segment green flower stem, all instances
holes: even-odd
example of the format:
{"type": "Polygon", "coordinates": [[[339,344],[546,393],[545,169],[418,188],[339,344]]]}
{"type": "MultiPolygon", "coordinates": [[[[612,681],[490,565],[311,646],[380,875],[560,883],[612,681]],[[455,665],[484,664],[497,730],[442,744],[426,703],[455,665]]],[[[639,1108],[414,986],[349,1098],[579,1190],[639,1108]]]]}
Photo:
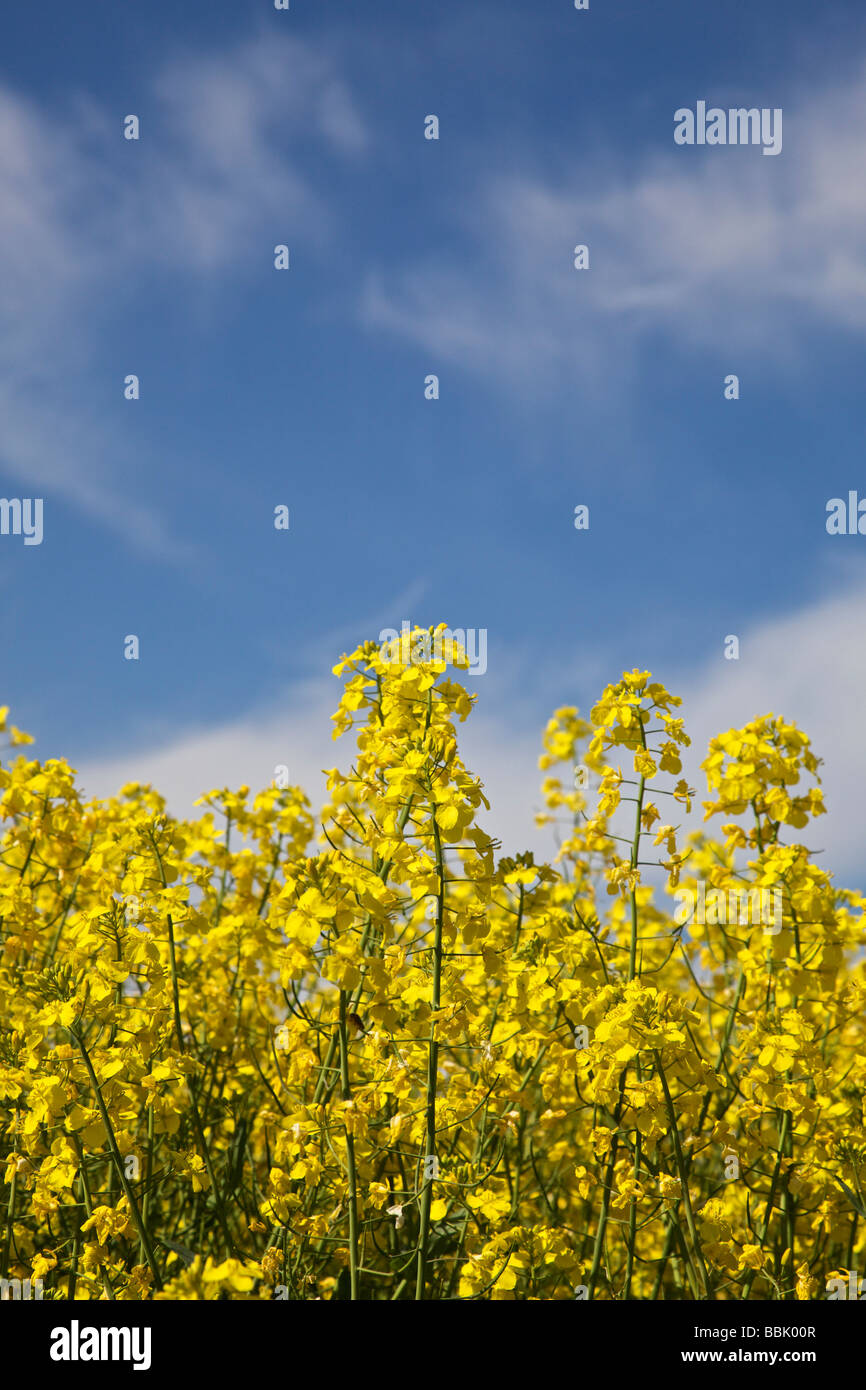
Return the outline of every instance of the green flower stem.
{"type": "Polygon", "coordinates": [[[591,1268],[588,1283],[588,1300],[592,1300],[601,1263],[610,1203],[613,1178],[618,1147],[618,1133],[628,1069],[626,1065],[621,1075],[619,1086],[619,1098],[614,1118],[614,1133],[603,1187],[602,1200],[591,1268]]]}
{"type": "Polygon", "coordinates": [[[659,1052],[654,1050],[654,1057],[664,1093],[674,1147],[676,1162],[681,1184],[683,1201],[689,1233],[695,1257],[701,1277],[703,1289],[702,1294],[704,1299],[709,1297],[709,1279],[697,1230],[688,1187],[688,1173],[682,1149],[673,1102],[659,1052]]]}
{"type": "MultiPolygon", "coordinates": [[[[354,1143],[354,1137],[346,1127],[346,1146],[348,1185],[350,1294],[351,1302],[359,1299],[357,1183],[354,1143]]],[[[341,1094],[344,1102],[351,1102],[352,1097],[348,1064],[347,1014],[347,992],[341,988],[339,999],[339,1031],[341,1094]]]]}
{"type": "MultiPolygon", "coordinates": [[[[77,1133],[73,1132],[70,1136],[77,1155],[79,1185],[86,1216],[89,1220],[93,1213],[93,1203],[86,1171],[84,1154],[77,1133]]],[[[102,1273],[103,1286],[108,1299],[113,1301],[116,1297],[107,1270],[103,1268],[102,1273]]],[[[73,1270],[77,1271],[78,1256],[81,1242],[80,1220],[76,1228],[73,1270]]]]}
{"type": "Polygon", "coordinates": [[[3,1277],[8,1278],[10,1274],[10,1262],[17,1188],[17,1171],[13,1165],[7,1210],[7,1219],[1,1268],[3,1272],[3,1277]]]}
{"type": "MultiPolygon", "coordinates": [[[[629,1217],[626,1278],[623,1298],[628,1301],[631,1296],[631,1287],[635,1254],[637,1219],[637,1198],[633,1197],[630,1204],[629,1217]]],[[[635,1146],[633,1175],[635,1182],[639,1181],[641,1157],[641,1135],[638,1129],[635,1136],[635,1146]]]]}
{"type": "MultiPolygon", "coordinates": [[[[426,1093],[426,1122],[425,1157],[429,1160],[435,1156],[436,1140],[436,1098],[438,1071],[438,1041],[436,1035],[437,1015],[441,1002],[442,942],[445,900],[445,872],[440,833],[434,808],[432,816],[435,856],[438,879],[435,934],[433,953],[433,990],[426,1093]]],[[[420,1195],[420,1213],[421,1221],[417,1259],[416,1300],[423,1300],[424,1293],[432,1198],[433,1179],[427,1177],[420,1195]]]]}
{"type": "MultiPolygon", "coordinates": [[[[637,870],[640,851],[641,823],[645,785],[645,778],[642,773],[639,778],[636,804],[635,827],[630,859],[630,867],[633,873],[637,870]]],[[[636,889],[632,886],[630,891],[631,931],[628,980],[632,981],[635,977],[637,969],[638,921],[636,889]]],[[[646,741],[642,722],[640,724],[640,733],[643,750],[646,751],[646,741]]]]}
{"type": "Polygon", "coordinates": [[[110,1152],[118,1179],[128,1204],[132,1218],[138,1232],[142,1248],[158,1289],[162,1289],[162,1276],[151,1244],[149,1235],[143,1222],[135,1195],[127,1179],[122,1158],[108,1111],[103,1098],[99,1082],[83,1040],[77,1029],[67,1029],[79,1049],[93,1089],[102,1121],[105,1128],[110,1152]]]}
{"type": "MultiPolygon", "coordinates": [[[[766,1205],[760,1239],[760,1249],[763,1250],[766,1241],[773,1212],[775,1199],[784,1151],[787,1144],[787,1135],[790,1118],[790,1112],[786,1110],[783,1115],[776,1161],[766,1205]]],[[[758,1270],[750,1270],[743,1287],[742,1297],[743,1301],[748,1298],[758,1270]]]]}

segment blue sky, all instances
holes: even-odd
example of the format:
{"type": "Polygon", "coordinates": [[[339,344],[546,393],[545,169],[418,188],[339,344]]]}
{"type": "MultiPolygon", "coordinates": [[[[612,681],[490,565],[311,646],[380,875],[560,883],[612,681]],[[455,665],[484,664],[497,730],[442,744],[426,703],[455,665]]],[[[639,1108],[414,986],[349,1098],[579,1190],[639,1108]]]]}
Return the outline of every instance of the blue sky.
{"type": "Polygon", "coordinates": [[[624,667],[647,667],[681,695],[699,755],[710,733],[772,709],[805,727],[824,762],[830,816],[816,828],[827,866],[862,884],[857,824],[866,762],[861,725],[866,538],[826,535],[826,501],[866,485],[862,380],[866,308],[866,12],[857,1],[723,6],[594,0],[585,14],[566,3],[293,3],[287,14],[266,1],[35,6],[9,1],[0,19],[0,484],[2,496],[44,498],[44,543],[0,535],[2,701],[37,738],[38,756],[67,755],[93,793],[152,776],[180,810],[211,785],[267,782],[279,762],[305,783],[350,752],[327,741],[338,685],[327,673],[344,649],[404,620],[488,629],[488,660],[466,753],[494,796],[495,826],[511,848],[529,840],[539,731],[555,704],[589,705],[624,667]],[[676,147],[673,112],[697,103],[783,109],[784,149],[676,147]],[[290,532],[272,529],[275,504],[291,507],[290,532]],[[590,245],[590,270],[572,268],[574,244],[590,245]],[[123,400],[126,373],[140,375],[141,400],[123,400]],[[275,244],[290,245],[291,270],[274,271],[275,244]],[[140,636],[141,660],[123,660],[125,634],[140,636]],[[574,531],[575,504],[590,506],[590,530],[574,531]],[[122,139],[127,113],[141,120],[140,141],[122,139]],[[740,661],[724,661],[723,639],[740,636],[740,661]],[[440,376],[440,400],[424,400],[426,374],[440,376]],[[740,376],[740,400],[722,397],[729,372],[740,376]],[[440,117],[440,140],[422,138],[429,113],[440,117]]]}

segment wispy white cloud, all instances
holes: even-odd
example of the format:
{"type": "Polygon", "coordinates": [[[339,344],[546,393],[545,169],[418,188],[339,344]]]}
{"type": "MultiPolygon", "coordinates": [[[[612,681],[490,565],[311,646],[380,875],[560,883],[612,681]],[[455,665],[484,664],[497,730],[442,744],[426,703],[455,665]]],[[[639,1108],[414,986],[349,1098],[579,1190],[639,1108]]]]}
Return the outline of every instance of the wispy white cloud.
{"type": "Polygon", "coordinates": [[[627,368],[642,343],[666,331],[676,347],[762,351],[777,360],[806,352],[814,326],[824,323],[862,335],[866,328],[866,68],[835,86],[815,84],[785,108],[783,153],[770,161],[753,148],[684,149],[673,146],[673,112],[658,112],[658,146],[622,174],[589,155],[575,161],[571,175],[555,183],[520,169],[487,178],[457,213],[464,246],[453,256],[370,273],[362,292],[361,321],[409,339],[444,359],[527,386],[579,374],[593,386],[610,377],[611,356],[627,368]],[[590,269],[573,270],[572,247],[589,245],[590,269]]]}
{"type": "Polygon", "coordinates": [[[154,242],[162,241],[169,258],[191,269],[208,270],[247,250],[253,229],[268,215],[305,242],[320,241],[335,230],[326,198],[289,154],[300,135],[307,147],[350,158],[364,151],[369,141],[365,123],[348,89],[329,59],[297,40],[261,38],[225,55],[173,58],[154,83],[158,128],[166,143],[151,155],[145,143],[146,166],[138,189],[138,217],[127,214],[130,225],[141,224],[141,246],[153,256],[154,242]]]}
{"type": "Polygon", "coordinates": [[[366,129],[352,97],[330,60],[297,40],[259,38],[230,52],[171,59],[142,92],[142,139],[137,143],[123,141],[121,121],[126,112],[108,112],[85,97],[72,99],[61,117],[0,86],[0,261],[4,268],[0,319],[0,470],[26,482],[26,492],[63,498],[103,524],[117,527],[132,544],[181,560],[189,559],[189,545],[169,535],[159,514],[121,482],[117,457],[128,457],[128,445],[82,403],[111,300],[129,300],[144,275],[165,270],[207,277],[231,264],[254,266],[269,250],[259,231],[270,220],[295,241],[319,244],[334,232],[317,174],[300,168],[292,144],[301,132],[312,156],[354,157],[366,147],[366,129]]]}
{"type": "MultiPolygon", "coordinates": [[[[268,785],[280,764],[288,768],[289,781],[304,788],[316,813],[327,797],[323,770],[337,766],[347,773],[357,752],[351,732],[333,740],[331,716],[339,703],[341,684],[334,678],[294,683],[279,700],[210,729],[191,730],[156,745],[103,758],[91,757],[77,760],[79,783],[90,797],[114,796],[126,782],[152,783],[166,798],[171,812],[179,816],[198,816],[194,801],[212,788],[248,785],[254,792],[268,785]]],[[[465,762],[483,780],[492,803],[492,812],[481,816],[483,827],[503,840],[503,852],[516,852],[528,847],[549,853],[550,837],[533,826],[534,811],[541,808],[537,767],[539,731],[513,728],[502,714],[491,715],[482,703],[459,732],[465,762]]]]}
{"type": "MultiPolygon", "coordinates": [[[[682,714],[692,741],[684,769],[699,795],[685,829],[700,828],[707,781],[699,768],[712,735],[771,712],[794,722],[809,735],[819,758],[828,814],[810,823],[804,837],[811,849],[822,852],[818,862],[846,885],[862,886],[862,800],[866,777],[866,744],[862,732],[862,694],[866,681],[866,659],[859,636],[866,589],[861,579],[850,577],[837,595],[818,599],[789,614],[742,628],[740,661],[717,659],[681,673],[656,673],[683,699],[682,714]]],[[[325,796],[321,769],[337,766],[348,771],[355,747],[350,733],[333,742],[330,716],[337,707],[341,685],[335,678],[302,681],[287,689],[282,700],[214,728],[190,731],[174,740],[120,755],[79,760],[80,780],[90,795],[109,796],[127,781],[152,782],[167,797],[170,809],[181,816],[191,814],[193,801],[211,787],[249,785],[255,790],[268,784],[278,763],[287,765],[291,781],[304,786],[316,810],[325,796]]],[[[486,677],[478,679],[479,705],[458,731],[464,762],[484,783],[492,808],[480,818],[484,828],[502,840],[504,853],[530,848],[547,857],[553,854],[551,832],[534,827],[534,813],[541,808],[537,762],[543,723],[555,705],[574,702],[571,688],[551,689],[550,704],[533,724],[521,700],[487,699],[486,677]]]]}
{"type": "Polygon", "coordinates": [[[290,783],[302,786],[317,809],[324,797],[325,787],[322,770],[340,764],[345,750],[332,739],[330,718],[340,699],[336,679],[296,683],[281,700],[210,729],[190,730],[160,744],[105,758],[79,760],[79,781],[89,796],[104,797],[116,794],[121,786],[132,781],[152,784],[166,797],[171,811],[181,817],[201,814],[193,809],[194,801],[212,788],[249,786],[256,792],[270,783],[278,766],[287,766],[290,783]]]}

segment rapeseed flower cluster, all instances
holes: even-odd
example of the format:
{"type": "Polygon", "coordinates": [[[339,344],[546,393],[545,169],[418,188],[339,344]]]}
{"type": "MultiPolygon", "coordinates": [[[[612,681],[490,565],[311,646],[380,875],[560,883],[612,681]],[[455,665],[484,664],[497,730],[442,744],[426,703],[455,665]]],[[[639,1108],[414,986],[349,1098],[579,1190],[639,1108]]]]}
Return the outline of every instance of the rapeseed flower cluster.
{"type": "Polygon", "coordinates": [[[544,821],[555,824],[559,845],[552,864],[504,856],[483,826],[489,807],[481,782],[461,760],[457,735],[475,700],[454,677],[467,662],[457,646],[400,666],[367,642],[334,667],[344,685],[333,732],[355,740],[343,769],[331,768],[319,828],[300,787],[210,791],[196,821],[173,818],[156,789],[130,783],[109,801],[85,800],[64,760],[34,761],[20,750],[32,740],[0,716],[9,743],[0,762],[0,1136],[0,1278],[42,1279],[47,1299],[805,1299],[825,1297],[826,1282],[862,1265],[866,1241],[863,897],[839,888],[795,839],[823,810],[816,759],[803,732],[771,715],[711,740],[704,819],[724,817],[717,836],[681,825],[699,803],[682,775],[681,752],[689,743],[677,700],[646,672],[630,671],[605,690],[585,721],[572,706],[557,711],[543,735],[544,821]],[[725,892],[767,887],[782,893],[782,926],[769,934],[760,922],[676,923],[669,894],[702,883],[725,892]]]}

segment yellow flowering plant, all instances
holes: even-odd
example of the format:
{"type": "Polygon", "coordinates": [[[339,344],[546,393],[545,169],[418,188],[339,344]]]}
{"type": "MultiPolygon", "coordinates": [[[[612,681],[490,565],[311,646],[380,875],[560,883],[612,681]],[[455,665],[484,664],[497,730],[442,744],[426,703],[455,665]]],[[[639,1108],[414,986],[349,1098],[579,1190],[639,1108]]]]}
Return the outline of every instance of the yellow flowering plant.
{"type": "Polygon", "coordinates": [[[39,1279],[54,1299],[672,1300],[813,1299],[863,1261],[866,1238],[863,897],[837,887],[795,835],[823,812],[817,761],[803,732],[771,714],[710,742],[706,818],[724,817],[720,840],[682,827],[697,795],[682,776],[681,751],[689,742],[676,698],[646,672],[630,671],[605,690],[585,721],[573,706],[558,710],[543,733],[544,821],[555,825],[559,844],[552,864],[505,856],[483,825],[489,808],[481,782],[462,762],[457,734],[476,701],[456,679],[468,663],[460,647],[417,629],[408,662],[368,641],[334,667],[344,686],[333,734],[355,739],[346,767],[330,769],[319,832],[301,788],[212,789],[194,821],[174,818],[156,789],[130,783],[109,801],[85,800],[64,760],[31,760],[14,725],[0,767],[0,1139],[5,1198],[0,1226],[0,1278],[39,1279]],[[763,903],[772,894],[772,919],[740,908],[763,903]]]}

